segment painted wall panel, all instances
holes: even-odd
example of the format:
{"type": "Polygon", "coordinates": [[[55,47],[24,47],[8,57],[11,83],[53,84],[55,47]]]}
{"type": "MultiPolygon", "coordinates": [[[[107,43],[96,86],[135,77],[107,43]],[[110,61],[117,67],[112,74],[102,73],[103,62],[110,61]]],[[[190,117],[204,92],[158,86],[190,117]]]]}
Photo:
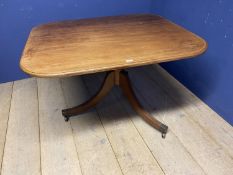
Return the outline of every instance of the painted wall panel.
{"type": "Polygon", "coordinates": [[[32,27],[39,24],[54,21],[68,19],[89,18],[87,17],[106,16],[127,14],[140,13],[146,13],[150,11],[151,0],[147,0],[76,0],[42,0],[38,1],[26,0],[0,0],[0,83],[20,79],[27,77],[24,73],[20,70],[18,65],[21,53],[29,33],[32,27]]]}
{"type": "Polygon", "coordinates": [[[21,53],[31,28],[36,25],[43,23],[67,19],[75,19],[92,17],[152,12],[166,17],[205,38],[209,44],[208,51],[203,55],[197,58],[163,64],[166,69],[229,122],[233,125],[233,31],[233,0],[198,0],[194,1],[180,0],[173,1],[171,0],[82,0],[54,0],[50,1],[46,0],[35,1],[25,0],[0,0],[0,83],[20,79],[27,77],[20,69],[18,65],[21,53]]]}
{"type": "Polygon", "coordinates": [[[155,0],[152,5],[151,10],[154,13],[160,14],[192,31],[206,39],[209,45],[208,51],[203,55],[197,58],[169,63],[162,64],[167,70],[192,91],[204,101],[213,109],[219,113],[227,121],[231,124],[233,124],[233,0],[194,0],[196,1],[178,0],[174,1],[170,0],[155,0]]]}

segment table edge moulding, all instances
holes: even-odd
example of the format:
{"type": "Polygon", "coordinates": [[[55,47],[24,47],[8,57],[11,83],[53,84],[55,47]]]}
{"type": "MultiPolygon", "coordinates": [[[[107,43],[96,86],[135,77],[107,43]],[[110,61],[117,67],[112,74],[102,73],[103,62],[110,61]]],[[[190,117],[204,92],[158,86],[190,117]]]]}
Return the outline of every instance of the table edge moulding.
{"type": "Polygon", "coordinates": [[[61,77],[74,76],[100,72],[107,72],[104,82],[97,93],[87,101],[80,105],[70,108],[61,111],[67,122],[69,118],[85,112],[94,107],[107,95],[114,86],[119,86],[125,96],[128,100],[134,110],[148,123],[153,127],[162,133],[163,139],[168,130],[168,127],[156,119],[144,110],[133,90],[126,68],[134,67],[177,60],[198,56],[206,51],[207,47],[206,41],[200,37],[162,17],[157,15],[147,14],[140,14],[136,15],[114,16],[75,20],[70,20],[45,24],[33,28],[28,39],[20,61],[20,66],[23,71],[33,76],[40,77],[61,77]]]}

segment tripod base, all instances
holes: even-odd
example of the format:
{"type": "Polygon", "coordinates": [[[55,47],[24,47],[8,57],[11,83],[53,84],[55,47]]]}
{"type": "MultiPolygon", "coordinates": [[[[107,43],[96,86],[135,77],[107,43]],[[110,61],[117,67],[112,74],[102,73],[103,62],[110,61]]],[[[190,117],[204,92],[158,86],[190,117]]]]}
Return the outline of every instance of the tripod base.
{"type": "Polygon", "coordinates": [[[65,119],[65,121],[69,121],[69,118],[85,112],[94,107],[106,96],[115,85],[119,86],[122,89],[123,93],[126,97],[133,108],[146,122],[156,129],[162,133],[162,137],[165,138],[166,132],[167,134],[168,127],[157,120],[153,117],[146,111],[144,110],[142,106],[139,102],[132,88],[129,77],[127,72],[123,70],[116,70],[114,71],[108,72],[102,85],[98,92],[92,97],[87,101],[82,104],[72,108],[62,110],[62,113],[65,119]]]}

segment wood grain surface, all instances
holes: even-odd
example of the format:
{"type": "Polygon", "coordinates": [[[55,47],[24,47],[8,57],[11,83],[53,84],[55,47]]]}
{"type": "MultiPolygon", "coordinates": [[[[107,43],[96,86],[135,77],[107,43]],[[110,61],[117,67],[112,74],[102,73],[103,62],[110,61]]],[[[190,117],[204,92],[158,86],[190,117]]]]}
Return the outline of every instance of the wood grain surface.
{"type": "Polygon", "coordinates": [[[160,67],[156,65],[130,69],[130,77],[133,83],[133,87],[140,101],[147,111],[157,119],[169,125],[169,132],[165,139],[161,139],[161,135],[141,119],[133,110],[119,89],[115,88],[96,109],[71,119],[67,124],[60,113],[61,109],[83,102],[95,93],[104,78],[104,74],[89,75],[78,77],[56,79],[37,79],[31,78],[0,85],[0,160],[2,164],[1,175],[23,175],[27,174],[60,175],[68,174],[97,175],[134,175],[138,174],[143,175],[161,174],[172,175],[233,175],[233,157],[232,153],[233,137],[233,127],[225,121],[202,101],[160,67]]]}
{"type": "Polygon", "coordinates": [[[192,57],[202,54],[207,49],[207,44],[203,39],[179,26],[159,16],[153,15],[145,14],[143,15],[132,15],[126,16],[104,17],[98,18],[77,20],[58,22],[41,25],[32,29],[21,58],[20,65],[23,71],[34,76],[43,77],[57,77],[77,75],[106,71],[138,66],[175,60],[192,57]]]}
{"type": "Polygon", "coordinates": [[[4,153],[4,149],[5,145],[6,135],[8,124],[9,115],[11,104],[12,95],[13,87],[13,82],[10,82],[6,83],[0,84],[0,122],[0,159],[0,171],[1,173],[2,162],[2,158],[4,153]]]}
{"type": "MultiPolygon", "coordinates": [[[[4,158],[2,162],[2,168],[1,175],[41,175],[40,166],[40,148],[38,114],[37,86],[36,79],[32,78],[34,79],[29,79],[17,81],[13,83],[13,90],[11,85],[8,89],[12,92],[12,96],[10,104],[9,117],[7,124],[8,124],[7,131],[5,136],[5,140],[4,155],[3,153],[4,158]]],[[[6,99],[10,99],[6,95],[6,99]]],[[[2,123],[2,119],[0,122],[2,123]]]]}

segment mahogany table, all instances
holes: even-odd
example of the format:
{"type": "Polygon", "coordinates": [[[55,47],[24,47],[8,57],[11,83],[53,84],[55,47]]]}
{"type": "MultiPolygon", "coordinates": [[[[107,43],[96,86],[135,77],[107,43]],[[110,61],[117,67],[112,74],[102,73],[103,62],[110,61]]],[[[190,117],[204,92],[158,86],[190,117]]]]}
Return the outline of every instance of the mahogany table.
{"type": "Polygon", "coordinates": [[[58,77],[73,76],[106,71],[107,73],[105,79],[99,91],[91,98],[86,102],[78,106],[72,108],[61,110],[66,122],[71,117],[84,112],[95,106],[101,99],[107,95],[115,84],[120,87],[132,106],[139,115],[147,122],[162,133],[163,139],[169,128],[154,118],[147,112],[142,107],[132,89],[126,68],[152,64],[193,57],[201,54],[207,49],[207,44],[203,39],[179,26],[159,16],[147,14],[141,15],[131,15],[125,16],[105,17],[90,19],[74,20],[51,23],[38,26],[32,29],[21,58],[20,66],[23,71],[33,76],[40,77],[58,77]]]}

